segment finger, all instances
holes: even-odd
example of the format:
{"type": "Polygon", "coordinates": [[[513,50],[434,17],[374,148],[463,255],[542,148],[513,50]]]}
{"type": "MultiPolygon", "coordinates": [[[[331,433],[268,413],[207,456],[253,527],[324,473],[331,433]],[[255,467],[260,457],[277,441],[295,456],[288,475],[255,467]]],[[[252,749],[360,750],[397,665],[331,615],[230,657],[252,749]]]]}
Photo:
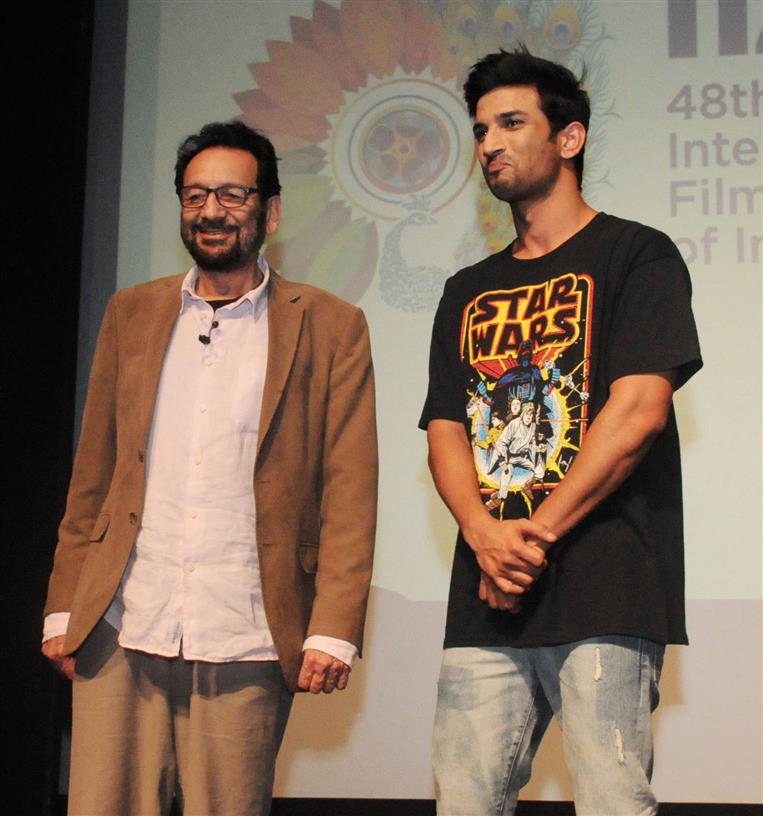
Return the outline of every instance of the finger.
{"type": "Polygon", "coordinates": [[[331,656],[318,650],[308,649],[303,654],[303,662],[298,680],[299,687],[314,694],[320,693],[326,680],[328,670],[334,660],[331,656]]]}
{"type": "Polygon", "coordinates": [[[516,519],[522,531],[524,536],[528,536],[536,537],[546,543],[555,543],[559,538],[547,528],[537,522],[530,519],[516,519]]]}
{"type": "Polygon", "coordinates": [[[521,564],[521,568],[534,569],[541,569],[546,561],[545,553],[541,548],[536,545],[523,542],[515,547],[513,554],[515,560],[521,564]]]}
{"type": "Polygon", "coordinates": [[[486,584],[485,591],[485,600],[488,605],[492,609],[497,609],[497,604],[494,590],[494,586],[490,584],[486,584]]]}
{"type": "Polygon", "coordinates": [[[327,669],[325,674],[325,678],[322,690],[326,693],[331,693],[336,687],[341,668],[340,662],[335,659],[327,669]]]}
{"type": "Polygon", "coordinates": [[[525,589],[529,588],[535,581],[535,577],[529,569],[526,571],[513,570],[505,574],[505,578],[515,584],[525,589]]]}
{"type": "Polygon", "coordinates": [[[492,597],[492,590],[498,586],[496,582],[500,582],[503,587],[511,585],[510,580],[505,576],[499,575],[492,575],[483,571],[481,580],[484,586],[485,597],[484,600],[489,601],[490,597],[492,597]]]}
{"type": "Polygon", "coordinates": [[[343,663],[343,667],[341,671],[337,680],[336,687],[340,691],[345,689],[348,685],[350,672],[350,667],[343,663]]]}
{"type": "Polygon", "coordinates": [[[303,662],[298,678],[297,684],[300,689],[307,691],[309,691],[312,677],[312,673],[303,662]]]}
{"type": "Polygon", "coordinates": [[[346,687],[349,673],[349,667],[341,661],[335,660],[327,673],[326,679],[322,690],[326,693],[330,693],[335,689],[341,690],[346,687]]]}
{"type": "Polygon", "coordinates": [[[72,680],[75,668],[76,658],[69,656],[67,656],[62,659],[61,663],[60,668],[64,675],[70,680],[72,680]]]}
{"type": "Polygon", "coordinates": [[[485,575],[486,574],[482,573],[480,579],[478,594],[479,598],[483,601],[487,601],[487,597],[486,580],[485,575]]]}
{"type": "Polygon", "coordinates": [[[498,575],[493,577],[492,580],[496,588],[503,593],[511,595],[520,595],[525,592],[525,588],[517,583],[503,576],[498,575]]]}
{"type": "Polygon", "coordinates": [[[326,682],[326,670],[321,671],[314,671],[312,674],[309,689],[310,693],[315,694],[319,694],[323,689],[324,685],[326,682]]]}
{"type": "Polygon", "coordinates": [[[491,608],[506,611],[510,611],[519,603],[519,599],[514,595],[502,593],[489,576],[484,575],[484,579],[486,591],[486,601],[491,608]]]}
{"type": "Polygon", "coordinates": [[[514,603],[511,597],[504,594],[494,585],[489,589],[489,604],[491,608],[501,611],[508,611],[513,607],[514,603]]]}
{"type": "Polygon", "coordinates": [[[41,648],[42,653],[50,660],[54,662],[63,656],[63,636],[56,636],[43,642],[41,648]]]}

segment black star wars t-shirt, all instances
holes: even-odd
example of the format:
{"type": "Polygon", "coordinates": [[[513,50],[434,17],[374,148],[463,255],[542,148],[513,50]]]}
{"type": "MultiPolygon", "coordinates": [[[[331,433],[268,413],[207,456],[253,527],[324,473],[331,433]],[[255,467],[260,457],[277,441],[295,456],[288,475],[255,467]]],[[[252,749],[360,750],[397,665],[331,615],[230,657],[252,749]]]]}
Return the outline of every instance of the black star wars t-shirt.
{"type": "MultiPolygon", "coordinates": [[[[429,389],[419,427],[436,418],[463,422],[472,446],[477,480],[486,505],[497,518],[529,516],[568,472],[591,424],[607,399],[611,382],[626,375],[676,369],[678,388],[702,366],[696,330],[690,304],[691,288],[687,269],[675,245],[665,235],[650,228],[600,213],[580,232],[541,259],[518,260],[507,249],[455,274],[447,283],[435,319],[431,348],[429,389]]],[[[454,559],[444,646],[533,646],[558,644],[606,634],[636,635],[660,642],[685,643],[682,501],[678,436],[672,408],[667,426],[626,481],[548,553],[549,567],[524,597],[519,614],[492,610],[478,598],[479,568],[473,553],[459,533],[454,559]]]]}

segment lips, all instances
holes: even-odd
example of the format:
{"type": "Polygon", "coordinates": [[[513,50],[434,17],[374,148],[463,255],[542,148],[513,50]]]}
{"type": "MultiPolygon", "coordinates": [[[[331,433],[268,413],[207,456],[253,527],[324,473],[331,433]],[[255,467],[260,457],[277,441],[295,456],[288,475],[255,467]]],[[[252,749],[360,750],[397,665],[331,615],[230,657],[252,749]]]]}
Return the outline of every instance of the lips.
{"type": "Polygon", "coordinates": [[[205,243],[221,243],[230,235],[236,234],[239,231],[234,227],[225,225],[221,226],[213,226],[198,224],[192,227],[193,234],[199,240],[205,243]]]}
{"type": "Polygon", "coordinates": [[[237,227],[222,221],[214,221],[202,219],[192,225],[192,232],[206,235],[217,236],[232,233],[237,231],[237,227]]]}

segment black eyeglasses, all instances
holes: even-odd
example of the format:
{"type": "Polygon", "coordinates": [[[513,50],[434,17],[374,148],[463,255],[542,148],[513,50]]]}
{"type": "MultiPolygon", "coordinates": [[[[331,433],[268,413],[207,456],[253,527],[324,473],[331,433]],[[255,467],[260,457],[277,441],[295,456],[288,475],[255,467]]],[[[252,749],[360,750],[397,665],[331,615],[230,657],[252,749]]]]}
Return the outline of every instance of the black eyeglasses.
{"type": "Polygon", "coordinates": [[[200,186],[185,186],[180,189],[179,196],[181,204],[184,208],[202,208],[205,204],[210,193],[214,193],[218,203],[225,208],[234,208],[243,206],[250,195],[258,191],[258,187],[247,187],[236,185],[225,185],[217,188],[211,188],[200,186]]]}

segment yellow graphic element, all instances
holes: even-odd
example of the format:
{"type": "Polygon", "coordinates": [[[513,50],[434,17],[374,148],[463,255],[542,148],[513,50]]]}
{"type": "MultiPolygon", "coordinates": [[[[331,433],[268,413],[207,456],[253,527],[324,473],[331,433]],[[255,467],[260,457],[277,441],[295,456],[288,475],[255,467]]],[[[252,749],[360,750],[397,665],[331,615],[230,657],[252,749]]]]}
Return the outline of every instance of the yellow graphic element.
{"type": "Polygon", "coordinates": [[[476,299],[469,310],[467,333],[469,361],[472,365],[491,360],[502,360],[515,355],[522,340],[533,340],[535,352],[545,349],[561,350],[573,344],[579,338],[582,296],[576,275],[571,273],[537,286],[528,286],[515,289],[487,292],[476,299]]]}

